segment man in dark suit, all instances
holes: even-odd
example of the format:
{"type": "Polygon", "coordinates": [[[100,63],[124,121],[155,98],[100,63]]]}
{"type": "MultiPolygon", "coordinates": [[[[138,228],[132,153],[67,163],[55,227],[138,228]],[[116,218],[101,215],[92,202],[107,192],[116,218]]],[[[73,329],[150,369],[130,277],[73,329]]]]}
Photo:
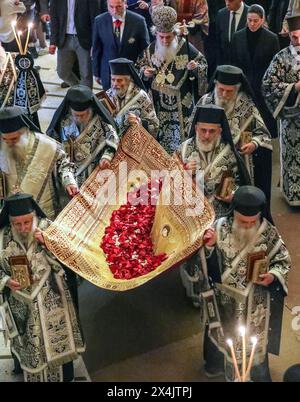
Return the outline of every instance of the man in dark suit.
{"type": "Polygon", "coordinates": [[[216,35],[218,51],[217,54],[217,64],[230,64],[230,43],[232,39],[235,32],[245,27],[246,26],[248,6],[241,0],[225,0],[226,7],[220,10],[217,15],[216,22],[216,35]]]}
{"type": "Polygon", "coordinates": [[[277,35],[263,27],[265,20],[265,16],[264,9],[258,5],[254,5],[249,8],[247,16],[247,27],[234,34],[231,44],[232,58],[232,63],[243,70],[251,86],[255,96],[255,102],[262,116],[265,123],[273,138],[277,136],[277,127],[276,122],[269,111],[266,105],[263,97],[261,91],[262,80],[265,72],[269,66],[272,59],[280,51],[279,43],[277,35]]]}
{"type": "Polygon", "coordinates": [[[98,83],[102,83],[103,88],[106,90],[110,88],[110,77],[109,60],[125,57],[135,62],[138,56],[148,45],[150,41],[145,19],[135,13],[126,10],[127,3],[126,0],[107,0],[108,12],[96,17],[93,32],[93,49],[92,53],[93,65],[93,71],[95,78],[98,83]]]}
{"type": "Polygon", "coordinates": [[[208,63],[208,78],[209,80],[216,69],[217,63],[217,54],[216,31],[216,20],[218,12],[220,9],[224,8],[225,2],[224,0],[207,0],[208,5],[209,17],[209,27],[208,36],[204,37],[204,53],[208,63]]]}
{"type": "Polygon", "coordinates": [[[92,87],[93,82],[91,60],[90,55],[90,51],[92,43],[92,28],[95,16],[99,14],[98,0],[88,0],[84,1],[74,0],[52,0],[50,3],[51,29],[51,33],[49,53],[54,55],[58,47],[57,64],[57,70],[59,77],[69,85],[72,86],[80,84],[92,87]],[[74,64],[78,59],[81,80],[79,80],[72,70],[74,64]]]}

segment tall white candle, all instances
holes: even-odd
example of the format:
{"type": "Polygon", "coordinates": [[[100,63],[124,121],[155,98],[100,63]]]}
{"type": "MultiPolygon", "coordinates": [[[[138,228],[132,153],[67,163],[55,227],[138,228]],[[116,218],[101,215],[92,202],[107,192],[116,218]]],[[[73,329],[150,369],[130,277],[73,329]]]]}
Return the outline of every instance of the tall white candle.
{"type": "Polygon", "coordinates": [[[26,43],[25,42],[24,53],[22,54],[26,54],[27,52],[28,46],[30,35],[31,30],[33,26],[33,24],[31,23],[28,24],[27,34],[26,43]]]}
{"type": "Polygon", "coordinates": [[[19,51],[20,53],[22,52],[22,48],[21,44],[19,40],[19,38],[16,32],[16,21],[13,21],[11,24],[13,31],[15,39],[17,43],[18,49],[19,47],[19,51]]]}
{"type": "Polygon", "coordinates": [[[22,31],[18,31],[18,36],[19,42],[20,52],[23,56],[24,53],[21,39],[22,33],[22,31]]]}
{"type": "Polygon", "coordinates": [[[245,376],[245,381],[247,381],[250,374],[251,369],[253,364],[255,350],[257,343],[257,338],[255,337],[251,337],[252,347],[252,348],[248,365],[245,376]]]}
{"type": "Polygon", "coordinates": [[[230,349],[233,363],[235,371],[236,378],[237,378],[239,382],[241,382],[241,378],[237,362],[234,349],[233,347],[233,343],[231,339],[229,339],[228,338],[227,343],[230,349]]]}
{"type": "Polygon", "coordinates": [[[242,337],[242,382],[245,382],[246,368],[246,340],[245,335],[246,331],[244,326],[241,326],[239,330],[242,337]]]}

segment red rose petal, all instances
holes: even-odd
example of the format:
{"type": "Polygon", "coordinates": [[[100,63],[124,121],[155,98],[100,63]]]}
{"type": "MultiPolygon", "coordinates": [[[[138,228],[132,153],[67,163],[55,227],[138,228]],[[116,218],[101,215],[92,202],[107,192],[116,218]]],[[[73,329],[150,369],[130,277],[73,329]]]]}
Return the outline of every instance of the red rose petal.
{"type": "Polygon", "coordinates": [[[155,256],[153,253],[153,245],[150,236],[155,214],[155,206],[159,197],[159,193],[161,189],[162,183],[160,179],[154,179],[127,194],[127,203],[123,205],[117,210],[113,211],[109,225],[105,230],[103,239],[100,246],[105,253],[111,271],[116,279],[129,279],[140,276],[145,275],[154,270],[167,258],[167,254],[160,254],[155,256]]]}

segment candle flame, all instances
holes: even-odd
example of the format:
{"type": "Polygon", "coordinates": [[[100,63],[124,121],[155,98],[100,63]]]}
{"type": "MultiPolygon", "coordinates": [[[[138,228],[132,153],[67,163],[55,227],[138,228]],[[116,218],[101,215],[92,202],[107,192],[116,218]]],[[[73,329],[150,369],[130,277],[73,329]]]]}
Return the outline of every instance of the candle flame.
{"type": "Polygon", "coordinates": [[[22,35],[22,31],[18,31],[18,35],[22,35]]]}
{"type": "Polygon", "coordinates": [[[257,343],[257,341],[258,341],[256,337],[251,337],[251,341],[254,347],[257,343]]]}
{"type": "Polygon", "coordinates": [[[15,27],[16,25],[16,21],[12,21],[11,23],[12,27],[15,27]]]}
{"type": "Polygon", "coordinates": [[[239,329],[240,334],[241,336],[245,336],[246,330],[244,326],[241,326],[239,329]]]}
{"type": "Polygon", "coordinates": [[[28,24],[28,28],[31,29],[32,29],[33,25],[33,23],[31,22],[29,23],[28,24]]]}
{"type": "Polygon", "coordinates": [[[226,341],[229,347],[232,347],[233,346],[233,342],[232,339],[227,339],[227,341],[226,341]]]}

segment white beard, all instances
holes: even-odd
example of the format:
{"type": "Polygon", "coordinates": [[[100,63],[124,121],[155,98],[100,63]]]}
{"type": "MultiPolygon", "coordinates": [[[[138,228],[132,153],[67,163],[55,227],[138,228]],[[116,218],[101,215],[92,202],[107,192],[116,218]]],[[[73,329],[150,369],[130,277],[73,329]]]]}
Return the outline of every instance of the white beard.
{"type": "Polygon", "coordinates": [[[233,109],[234,105],[235,105],[236,99],[237,96],[230,100],[228,100],[221,98],[218,96],[216,88],[214,90],[215,103],[217,107],[218,106],[224,108],[225,112],[226,112],[233,109]]]}
{"type": "Polygon", "coordinates": [[[232,232],[234,240],[234,242],[236,246],[239,250],[243,248],[248,244],[252,242],[254,237],[256,234],[260,225],[260,221],[259,220],[250,228],[246,228],[240,227],[236,220],[234,218],[232,226],[232,232]]]}
{"type": "Polygon", "coordinates": [[[22,244],[27,249],[30,244],[35,240],[34,235],[35,230],[37,227],[38,223],[38,219],[35,213],[34,211],[34,214],[32,226],[32,227],[30,232],[22,233],[18,232],[11,224],[12,234],[14,239],[22,244]]]}
{"type": "Polygon", "coordinates": [[[88,116],[84,119],[75,117],[76,116],[72,116],[74,122],[77,126],[78,127],[80,132],[81,132],[87,127],[91,120],[93,116],[93,112],[92,108],[90,108],[88,116]]]}
{"type": "Polygon", "coordinates": [[[204,143],[200,140],[198,136],[196,134],[196,145],[198,150],[204,152],[212,152],[220,142],[220,138],[216,139],[218,140],[210,143],[204,143]]]}
{"type": "Polygon", "coordinates": [[[111,88],[111,90],[113,97],[119,97],[121,98],[125,96],[128,89],[127,87],[126,90],[122,89],[119,89],[111,88]]]}
{"type": "Polygon", "coordinates": [[[155,56],[156,58],[160,63],[161,66],[164,62],[165,63],[169,64],[172,60],[174,60],[177,53],[178,40],[176,36],[169,46],[163,46],[161,43],[159,38],[156,39],[155,50],[155,56]]]}
{"type": "Polygon", "coordinates": [[[21,162],[21,163],[25,161],[27,154],[27,148],[29,141],[28,133],[26,132],[21,135],[21,136],[17,144],[16,144],[12,146],[8,146],[4,141],[2,141],[1,146],[3,153],[6,154],[8,159],[11,159],[16,162],[21,162]]]}

